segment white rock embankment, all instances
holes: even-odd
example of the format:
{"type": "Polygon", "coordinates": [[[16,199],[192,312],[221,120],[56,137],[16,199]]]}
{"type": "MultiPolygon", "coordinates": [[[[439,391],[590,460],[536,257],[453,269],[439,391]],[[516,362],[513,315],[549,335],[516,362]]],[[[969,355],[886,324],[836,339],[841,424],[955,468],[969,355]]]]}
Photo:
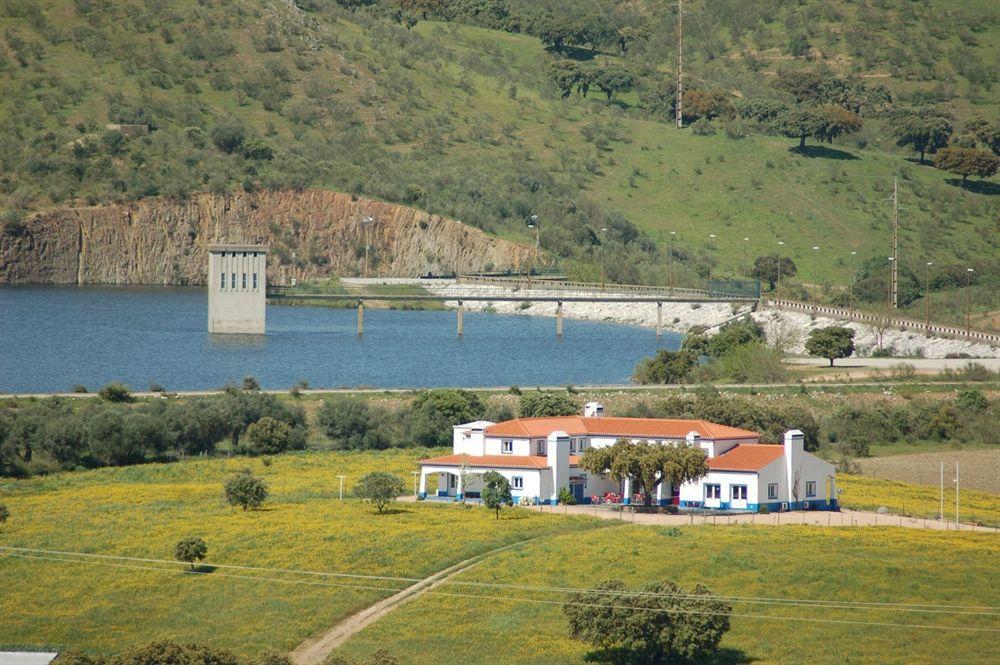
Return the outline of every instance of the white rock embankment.
{"type": "MultiPolygon", "coordinates": [[[[870,325],[803,313],[766,309],[750,313],[752,317],[763,326],[770,343],[779,345],[788,354],[805,354],[805,342],[811,329],[835,325],[846,326],[856,331],[855,344],[859,355],[870,355],[878,346],[878,331],[870,325]]],[[[896,355],[922,355],[928,358],[943,358],[949,354],[964,353],[974,357],[1000,358],[1000,348],[985,343],[928,335],[916,331],[891,328],[882,331],[882,348],[894,348],[896,355]]],[[[663,329],[686,334],[692,327],[709,328],[709,334],[728,321],[751,312],[750,305],[737,306],[727,303],[681,303],[663,302],[663,329]]],[[[563,315],[569,318],[656,327],[657,306],[651,303],[563,302],[563,315]]],[[[506,314],[555,316],[555,303],[503,302],[466,301],[462,302],[468,310],[486,310],[506,314]]],[[[479,295],[510,295],[510,288],[490,285],[470,285],[443,281],[439,283],[421,283],[429,292],[443,296],[475,293],[479,295]]],[[[525,297],[568,297],[591,294],[564,290],[520,288],[515,293],[525,297]]],[[[448,301],[448,306],[457,307],[457,301],[448,301]]]]}

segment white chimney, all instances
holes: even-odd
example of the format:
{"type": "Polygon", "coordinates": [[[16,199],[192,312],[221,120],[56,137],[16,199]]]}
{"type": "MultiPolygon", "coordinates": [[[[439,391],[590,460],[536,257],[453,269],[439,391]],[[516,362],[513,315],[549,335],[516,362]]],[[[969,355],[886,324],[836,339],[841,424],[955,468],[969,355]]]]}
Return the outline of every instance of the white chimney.
{"type": "Polygon", "coordinates": [[[801,480],[798,476],[804,449],[804,433],[799,430],[788,430],[784,436],[784,453],[787,477],[788,501],[792,510],[799,507],[794,505],[797,501],[794,489],[795,481],[799,481],[798,495],[800,500],[804,493],[801,480]]]}
{"type": "Polygon", "coordinates": [[[550,498],[552,504],[557,503],[559,491],[564,487],[569,488],[569,451],[570,437],[565,431],[556,431],[549,434],[547,438],[547,459],[548,465],[552,470],[552,490],[550,498]]]}
{"type": "Polygon", "coordinates": [[[583,413],[584,417],[588,417],[599,418],[604,416],[604,408],[602,404],[595,401],[585,403],[583,413]]]}
{"type": "Polygon", "coordinates": [[[685,440],[688,445],[705,450],[708,458],[714,457],[714,448],[711,442],[702,443],[700,433],[696,431],[691,431],[685,436],[685,440]]]}

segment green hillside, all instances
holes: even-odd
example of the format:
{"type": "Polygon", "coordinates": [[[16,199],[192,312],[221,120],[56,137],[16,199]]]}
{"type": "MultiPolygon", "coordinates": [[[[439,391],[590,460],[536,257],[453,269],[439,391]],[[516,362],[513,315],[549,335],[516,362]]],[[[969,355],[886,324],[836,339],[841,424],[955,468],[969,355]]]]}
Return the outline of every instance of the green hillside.
{"type": "Polygon", "coordinates": [[[689,128],[679,131],[672,125],[676,11],[668,4],[603,0],[574,3],[480,0],[446,2],[205,0],[195,3],[142,0],[9,0],[0,7],[0,202],[6,236],[21,233],[20,220],[32,211],[51,207],[236,189],[322,187],[372,196],[446,214],[507,238],[534,241],[524,222],[533,213],[541,217],[541,246],[576,278],[597,278],[602,261],[611,280],[666,283],[670,232],[677,281],[691,283],[712,276],[746,277],[755,257],[777,251],[780,239],[813,297],[832,298],[857,270],[861,298],[880,300],[888,251],[891,180],[898,177],[902,204],[900,252],[909,301],[922,289],[925,262],[935,262],[931,288],[961,287],[966,266],[975,266],[977,311],[998,309],[993,285],[998,271],[998,177],[968,180],[917,162],[912,148],[897,146],[891,131],[893,113],[928,108],[950,115],[951,144],[986,152],[997,117],[1000,14],[992,3],[883,0],[876,2],[689,2],[684,5],[689,128]],[[760,100],[796,107],[793,96],[774,85],[791,71],[808,71],[841,83],[866,99],[883,88],[892,101],[860,107],[863,128],[831,137],[832,145],[810,138],[804,153],[772,123],[750,121],[740,102],[760,100]],[[590,75],[628,74],[610,102],[596,81],[586,96],[573,89],[564,97],[552,72],[558,66],[581,68],[590,75]],[[148,123],[149,135],[128,137],[105,128],[106,123],[148,123]],[[623,54],[617,35],[630,35],[623,54]]]}

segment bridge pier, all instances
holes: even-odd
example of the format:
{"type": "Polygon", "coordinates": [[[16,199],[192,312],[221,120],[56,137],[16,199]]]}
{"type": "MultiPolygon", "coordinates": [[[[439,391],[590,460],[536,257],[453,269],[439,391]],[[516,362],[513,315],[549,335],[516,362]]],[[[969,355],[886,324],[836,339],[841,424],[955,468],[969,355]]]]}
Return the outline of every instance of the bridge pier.
{"type": "Polygon", "coordinates": [[[556,319],[556,331],[557,337],[563,337],[563,321],[562,302],[557,300],[556,319]]]}
{"type": "Polygon", "coordinates": [[[659,337],[662,335],[662,302],[657,302],[657,313],[656,332],[656,336],[659,337]]]}
{"type": "Polygon", "coordinates": [[[457,335],[462,338],[463,335],[463,320],[464,308],[462,300],[458,301],[457,318],[457,335]]]}
{"type": "Polygon", "coordinates": [[[359,337],[363,335],[363,331],[364,309],[363,301],[359,300],[358,302],[357,315],[357,334],[359,337]]]}

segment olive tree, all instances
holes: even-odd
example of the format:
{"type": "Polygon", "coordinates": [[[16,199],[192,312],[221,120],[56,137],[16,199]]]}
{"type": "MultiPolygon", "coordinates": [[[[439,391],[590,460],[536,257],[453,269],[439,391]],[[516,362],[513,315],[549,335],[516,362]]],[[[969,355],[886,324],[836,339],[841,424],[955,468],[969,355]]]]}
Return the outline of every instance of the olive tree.
{"type": "Polygon", "coordinates": [[[513,506],[513,499],[509,482],[504,476],[495,471],[488,471],[484,476],[484,485],[481,492],[481,496],[483,503],[486,508],[495,510],[496,518],[499,519],[500,511],[503,506],[513,506]]]}
{"type": "Polygon", "coordinates": [[[705,451],[688,445],[665,445],[642,442],[638,443],[625,439],[619,439],[613,446],[587,449],[580,460],[580,467],[594,474],[607,474],[619,481],[629,478],[635,479],[644,491],[646,505],[651,505],[652,495],[661,483],[667,482],[675,486],[698,479],[708,472],[705,451]]]}
{"type": "Polygon", "coordinates": [[[268,497],[268,489],[266,483],[261,479],[255,476],[250,470],[246,469],[230,477],[224,484],[224,491],[228,504],[241,506],[244,511],[259,508],[268,497]]]}
{"type": "Polygon", "coordinates": [[[378,513],[383,513],[385,508],[405,492],[405,484],[403,480],[389,472],[371,472],[362,477],[354,489],[354,495],[375,505],[378,513]]]}
{"type": "Polygon", "coordinates": [[[184,562],[189,564],[192,570],[194,569],[194,562],[204,560],[208,550],[207,545],[203,539],[199,537],[189,536],[184,538],[177,543],[175,547],[175,558],[179,561],[184,562]]]}
{"type": "Polygon", "coordinates": [[[845,358],[851,356],[855,351],[854,340],[855,331],[849,328],[837,326],[831,326],[811,331],[805,344],[806,351],[811,355],[828,359],[832,368],[835,358],[845,358]]]}

